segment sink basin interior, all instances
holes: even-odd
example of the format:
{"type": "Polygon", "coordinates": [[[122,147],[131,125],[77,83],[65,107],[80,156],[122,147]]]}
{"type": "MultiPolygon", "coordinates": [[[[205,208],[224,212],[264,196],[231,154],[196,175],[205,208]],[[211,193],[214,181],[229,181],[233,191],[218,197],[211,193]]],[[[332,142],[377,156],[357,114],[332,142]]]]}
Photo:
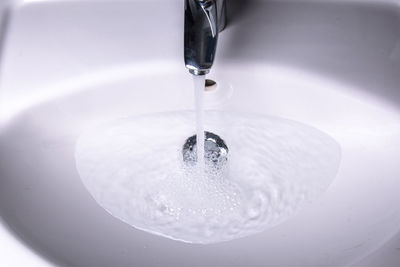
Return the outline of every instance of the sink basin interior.
{"type": "Polygon", "coordinates": [[[330,135],[342,148],[342,162],[336,178],[325,194],[299,211],[286,222],[259,234],[218,244],[204,245],[186,244],[139,231],[114,218],[97,205],[83,185],[76,170],[74,154],[77,139],[87,129],[97,124],[124,117],[163,112],[194,110],[191,78],[183,66],[183,22],[182,1],[130,1],[74,2],[37,1],[23,3],[13,8],[2,56],[0,103],[0,214],[15,234],[36,251],[60,266],[215,266],[345,266],[365,256],[379,247],[400,229],[400,208],[394,204],[400,202],[400,173],[396,159],[400,154],[400,93],[397,88],[400,83],[400,16],[399,5],[392,3],[337,2],[239,1],[230,4],[229,25],[220,36],[216,63],[209,78],[217,82],[216,90],[205,93],[206,109],[224,112],[239,112],[290,119],[316,128],[330,135]]]}

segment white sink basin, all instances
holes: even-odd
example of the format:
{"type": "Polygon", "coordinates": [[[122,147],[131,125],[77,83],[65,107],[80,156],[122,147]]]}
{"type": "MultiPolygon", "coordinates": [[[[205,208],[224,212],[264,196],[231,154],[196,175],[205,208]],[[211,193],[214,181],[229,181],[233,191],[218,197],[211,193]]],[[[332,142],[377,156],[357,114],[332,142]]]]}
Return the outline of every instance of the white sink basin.
{"type": "Polygon", "coordinates": [[[194,109],[191,77],[183,65],[183,1],[43,1],[18,2],[11,9],[1,55],[0,126],[0,214],[3,221],[24,244],[56,266],[277,266],[281,267],[314,266],[348,266],[374,252],[400,230],[400,169],[397,164],[400,153],[400,7],[397,2],[368,1],[344,2],[239,1],[229,4],[230,20],[219,41],[216,62],[209,77],[217,82],[217,91],[207,93],[206,104],[209,109],[253,113],[283,117],[312,126],[332,136],[342,147],[342,161],[338,175],[326,193],[283,224],[256,235],[214,245],[192,245],[149,234],[133,228],[114,218],[96,204],[82,184],[75,166],[74,152],[76,140],[84,130],[97,123],[126,116],[159,112],[194,109]]]}

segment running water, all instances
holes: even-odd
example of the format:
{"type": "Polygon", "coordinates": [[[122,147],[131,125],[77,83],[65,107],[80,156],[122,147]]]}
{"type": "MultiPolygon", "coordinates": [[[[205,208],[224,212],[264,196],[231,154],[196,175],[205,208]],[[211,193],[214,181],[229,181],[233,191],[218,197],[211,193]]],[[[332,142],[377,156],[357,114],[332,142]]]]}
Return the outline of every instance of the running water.
{"type": "Polygon", "coordinates": [[[204,157],[205,149],[204,142],[205,144],[204,123],[204,97],[205,79],[205,75],[193,75],[194,88],[195,92],[195,99],[196,121],[196,136],[197,158],[197,163],[198,169],[202,174],[204,170],[204,157]]]}
{"type": "Polygon", "coordinates": [[[206,244],[226,241],[258,233],[283,222],[292,216],[304,204],[313,200],[326,190],[336,174],[340,161],[340,146],[329,136],[311,127],[295,122],[278,118],[257,115],[218,111],[219,112],[204,111],[204,102],[205,76],[193,76],[195,95],[195,112],[179,112],[151,114],[115,120],[88,130],[78,140],[75,153],[77,169],[85,186],[99,204],[114,216],[138,229],[185,242],[206,244]],[[210,143],[205,144],[205,129],[220,136],[225,140],[230,152],[228,161],[210,161],[210,143]],[[184,141],[193,134],[193,121],[196,121],[196,144],[192,156],[198,157],[196,166],[184,160],[184,141]]]}

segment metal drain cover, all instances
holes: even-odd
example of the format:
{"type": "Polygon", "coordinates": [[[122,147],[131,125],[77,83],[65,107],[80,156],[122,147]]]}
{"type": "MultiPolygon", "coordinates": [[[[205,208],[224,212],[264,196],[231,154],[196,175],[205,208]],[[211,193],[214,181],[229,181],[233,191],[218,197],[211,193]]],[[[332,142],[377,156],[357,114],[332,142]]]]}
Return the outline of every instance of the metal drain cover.
{"type": "MultiPolygon", "coordinates": [[[[228,151],[229,151],[227,146],[223,139],[219,136],[213,133],[205,131],[205,151],[204,156],[206,162],[211,163],[218,165],[225,163],[227,160],[228,151]]],[[[183,156],[183,162],[190,164],[195,164],[197,161],[197,144],[196,135],[195,135],[188,138],[184,143],[182,152],[183,156]]]]}

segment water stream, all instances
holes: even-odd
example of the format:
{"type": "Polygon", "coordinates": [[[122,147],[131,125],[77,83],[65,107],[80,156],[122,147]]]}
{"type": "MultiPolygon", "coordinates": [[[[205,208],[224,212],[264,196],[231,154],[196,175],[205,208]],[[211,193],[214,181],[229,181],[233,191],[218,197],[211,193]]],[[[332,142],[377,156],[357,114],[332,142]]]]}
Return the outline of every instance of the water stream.
{"type": "Polygon", "coordinates": [[[198,170],[200,174],[204,173],[204,157],[205,149],[204,144],[205,140],[204,127],[204,97],[205,79],[205,75],[196,76],[198,75],[193,75],[194,89],[195,100],[196,120],[196,130],[197,164],[198,170]]]}

